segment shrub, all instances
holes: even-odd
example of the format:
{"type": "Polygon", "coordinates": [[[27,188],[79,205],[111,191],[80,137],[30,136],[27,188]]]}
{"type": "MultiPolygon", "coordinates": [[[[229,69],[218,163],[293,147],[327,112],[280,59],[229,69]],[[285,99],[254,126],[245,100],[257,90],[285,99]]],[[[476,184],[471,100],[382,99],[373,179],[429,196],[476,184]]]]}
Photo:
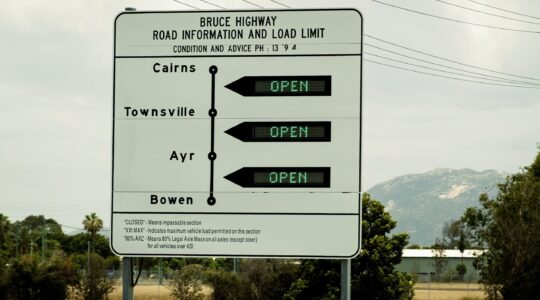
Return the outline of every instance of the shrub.
{"type": "Polygon", "coordinates": [[[70,260],[65,258],[62,253],[54,253],[52,257],[48,260],[40,262],[36,258],[29,256],[24,256],[20,259],[13,260],[8,272],[7,284],[8,284],[5,299],[26,299],[31,300],[60,299],[66,299],[69,285],[75,283],[77,278],[76,274],[73,270],[70,260]]]}
{"type": "Polygon", "coordinates": [[[71,297],[75,299],[94,300],[100,300],[110,293],[114,290],[114,278],[109,278],[104,269],[106,262],[100,255],[93,253],[90,256],[90,265],[80,277],[79,281],[71,287],[71,297]]]}
{"type": "Polygon", "coordinates": [[[460,263],[456,266],[456,270],[461,281],[462,280],[463,280],[465,273],[466,275],[467,269],[466,264],[460,263]]]}
{"type": "Polygon", "coordinates": [[[211,299],[216,300],[238,300],[249,299],[251,300],[250,296],[249,285],[244,278],[237,274],[221,270],[210,270],[205,273],[206,283],[209,284],[212,289],[211,299]]]}
{"type": "Polygon", "coordinates": [[[8,286],[8,278],[9,280],[8,273],[8,265],[6,261],[4,261],[0,256],[0,300],[6,300],[7,298],[9,284],[8,286]]]}
{"type": "Polygon", "coordinates": [[[183,300],[198,300],[203,299],[202,286],[202,276],[203,278],[202,266],[197,264],[190,265],[186,265],[176,272],[169,285],[169,289],[172,291],[172,295],[178,299],[183,300]]]}

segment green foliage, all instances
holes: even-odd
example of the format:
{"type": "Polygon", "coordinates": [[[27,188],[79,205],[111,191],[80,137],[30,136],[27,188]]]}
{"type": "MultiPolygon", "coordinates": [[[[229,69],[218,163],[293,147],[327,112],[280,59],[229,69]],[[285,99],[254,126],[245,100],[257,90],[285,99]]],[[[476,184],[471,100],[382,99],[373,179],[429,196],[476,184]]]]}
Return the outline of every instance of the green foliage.
{"type": "Polygon", "coordinates": [[[412,287],[413,284],[412,279],[409,275],[397,271],[393,268],[401,262],[402,251],[408,242],[408,234],[397,234],[390,237],[388,235],[392,229],[396,227],[396,222],[393,220],[388,212],[384,211],[384,206],[377,201],[371,198],[369,194],[364,194],[362,198],[363,209],[362,214],[362,250],[359,256],[353,260],[352,269],[353,276],[352,281],[352,287],[353,296],[369,299],[412,299],[414,293],[412,287]]]}
{"type": "Polygon", "coordinates": [[[293,282],[289,290],[284,296],[284,299],[291,300],[313,299],[314,300],[338,299],[340,294],[340,265],[339,261],[331,260],[302,260],[300,268],[300,275],[298,279],[293,282]]]}
{"type": "MultiPolygon", "coordinates": [[[[62,245],[63,249],[68,253],[84,253],[88,252],[88,246],[92,239],[91,235],[88,233],[81,233],[71,236],[66,236],[62,245]]],[[[113,254],[110,249],[108,239],[102,235],[98,234],[94,238],[93,246],[93,251],[103,257],[113,256],[113,254]]]]}
{"type": "MultiPolygon", "coordinates": [[[[281,299],[288,290],[292,282],[297,278],[298,272],[298,265],[290,261],[284,260],[262,259],[245,259],[239,262],[239,273],[233,273],[227,269],[232,259],[213,260],[205,259],[206,266],[189,264],[184,266],[176,272],[170,287],[178,299],[197,299],[199,287],[201,283],[201,279],[212,288],[212,299],[235,299],[239,300],[246,299],[254,300],[281,299]]],[[[181,262],[173,259],[168,264],[178,264],[181,262]]]]}
{"type": "Polygon", "coordinates": [[[296,261],[280,260],[270,260],[271,266],[271,289],[267,295],[266,299],[282,299],[289,289],[292,283],[298,278],[299,272],[299,266],[296,261]]]}
{"type": "MultiPolygon", "coordinates": [[[[87,270],[89,255],[88,253],[75,253],[69,256],[72,260],[73,266],[75,270],[87,270]]],[[[121,262],[119,257],[115,256],[110,256],[103,259],[103,270],[119,270],[121,262]]],[[[94,256],[90,253],[90,259],[94,256]]],[[[100,257],[101,257],[98,253],[94,253],[100,257]]]]}
{"type": "Polygon", "coordinates": [[[83,299],[102,299],[91,296],[110,291],[111,286],[104,276],[106,269],[118,269],[120,262],[118,257],[112,255],[107,238],[101,235],[95,234],[102,226],[102,221],[94,214],[86,217],[93,222],[88,224],[89,233],[84,233],[73,236],[67,236],[63,233],[61,225],[53,219],[49,219],[43,216],[30,215],[23,220],[11,223],[6,216],[0,214],[0,300],[25,299],[65,299],[68,286],[74,286],[81,290],[87,290],[88,296],[73,295],[83,299]],[[98,255],[91,255],[91,268],[88,272],[88,241],[92,241],[93,249],[98,255]],[[76,270],[85,270],[80,282],[76,270]]]}
{"type": "Polygon", "coordinates": [[[442,239],[438,242],[446,249],[454,249],[458,248],[463,253],[464,250],[471,247],[471,243],[469,237],[465,228],[461,220],[451,220],[450,222],[446,222],[443,226],[442,233],[442,239]]]}
{"type": "Polygon", "coordinates": [[[30,215],[23,220],[13,223],[10,230],[10,234],[13,239],[11,246],[16,249],[11,249],[17,256],[32,253],[40,252],[40,254],[50,255],[52,251],[60,249],[60,245],[65,237],[60,225],[53,219],[47,219],[42,215],[37,216],[33,215],[30,215]]]}
{"type": "Polygon", "coordinates": [[[0,257],[0,300],[6,300],[9,289],[9,276],[8,272],[9,268],[7,266],[7,260],[1,256],[0,257]]]}
{"type": "Polygon", "coordinates": [[[538,284],[540,277],[540,220],[540,153],[538,153],[534,162],[520,172],[508,177],[505,183],[498,185],[498,195],[492,200],[485,194],[480,197],[481,208],[468,208],[462,218],[476,245],[488,249],[475,262],[475,267],[481,270],[482,282],[486,284],[489,299],[498,299],[500,294],[505,299],[534,299],[538,297],[538,284]]]}
{"type": "Polygon", "coordinates": [[[246,280],[242,277],[240,275],[222,270],[209,270],[205,272],[205,280],[208,285],[212,288],[211,300],[250,300],[250,294],[246,280]]]}
{"type": "Polygon", "coordinates": [[[7,278],[7,288],[4,295],[5,299],[13,300],[18,299],[39,300],[54,299],[66,299],[67,296],[68,286],[75,283],[77,279],[76,273],[72,269],[70,261],[61,253],[57,252],[48,260],[40,262],[34,257],[26,255],[18,259],[14,259],[9,267],[7,278]]]}
{"type": "Polygon", "coordinates": [[[95,247],[95,241],[97,233],[97,232],[103,228],[103,220],[96,215],[94,212],[89,215],[86,215],[84,220],[82,222],[83,225],[85,230],[91,235],[91,246],[93,250],[95,247]]]}
{"type": "Polygon", "coordinates": [[[465,264],[461,263],[459,263],[456,267],[456,271],[457,273],[461,280],[467,272],[467,268],[465,264]]]}
{"type": "MultiPolygon", "coordinates": [[[[173,258],[163,258],[162,261],[164,269],[178,270],[187,265],[193,264],[197,264],[206,267],[212,265],[212,268],[217,269],[222,268],[225,263],[222,263],[227,260],[232,261],[231,259],[214,259],[192,258],[173,258]]],[[[150,264],[152,264],[157,268],[158,259],[150,264]]],[[[230,268],[232,271],[232,262],[230,268]]]]}
{"type": "Polygon", "coordinates": [[[79,281],[74,284],[71,289],[71,299],[92,300],[101,300],[109,293],[113,291],[114,287],[114,278],[109,278],[106,273],[105,268],[106,261],[100,256],[98,254],[92,253],[89,260],[90,265],[86,268],[81,276],[79,281]]]}
{"type": "Polygon", "coordinates": [[[448,263],[448,261],[445,257],[444,252],[445,248],[444,243],[442,240],[436,239],[436,243],[432,246],[433,257],[433,261],[432,263],[435,273],[435,281],[442,281],[443,277],[443,273],[448,263]]]}
{"type": "Polygon", "coordinates": [[[269,260],[263,259],[250,259],[248,260],[244,260],[241,266],[241,270],[242,274],[245,278],[249,286],[250,293],[253,300],[269,299],[273,288],[272,267],[273,263],[269,260]]]}
{"type": "Polygon", "coordinates": [[[203,268],[201,265],[194,264],[190,265],[187,265],[182,268],[176,272],[169,285],[169,289],[171,290],[173,296],[180,300],[200,300],[204,298],[204,294],[202,292],[202,288],[203,268]]]}
{"type": "Polygon", "coordinates": [[[210,260],[206,260],[206,264],[205,262],[204,265],[212,269],[219,270],[233,271],[233,259],[218,258],[210,260]]]}
{"type": "Polygon", "coordinates": [[[104,268],[107,270],[118,270],[120,267],[121,261],[119,257],[114,255],[112,255],[107,257],[106,256],[104,268]]]}
{"type": "Polygon", "coordinates": [[[8,217],[0,213],[0,250],[5,249],[8,237],[8,234],[10,231],[11,226],[11,222],[9,221],[8,217]]]}
{"type": "MultiPolygon", "coordinates": [[[[407,243],[409,237],[405,234],[399,234],[388,237],[389,232],[396,226],[395,222],[380,203],[371,198],[369,194],[364,194],[362,198],[363,209],[362,214],[362,249],[358,257],[352,260],[352,277],[351,281],[353,298],[378,299],[413,299],[412,279],[409,275],[395,271],[394,266],[400,262],[403,249],[407,243]]],[[[304,260],[301,265],[299,278],[293,283],[284,298],[289,299],[339,299],[340,273],[340,265],[338,261],[326,260],[304,260]]]]}

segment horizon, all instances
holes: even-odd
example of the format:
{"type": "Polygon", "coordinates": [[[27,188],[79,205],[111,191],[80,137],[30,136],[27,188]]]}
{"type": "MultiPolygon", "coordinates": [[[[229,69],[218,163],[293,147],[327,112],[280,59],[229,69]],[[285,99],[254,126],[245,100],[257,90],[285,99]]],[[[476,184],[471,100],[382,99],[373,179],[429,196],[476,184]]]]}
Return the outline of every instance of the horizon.
{"type": "MultiPolygon", "coordinates": [[[[513,175],[534,160],[540,138],[540,105],[536,83],[540,80],[540,60],[536,59],[540,42],[533,33],[502,30],[446,21],[410,13],[367,0],[313,1],[283,1],[293,8],[353,7],[364,15],[364,37],[361,193],[381,183],[403,175],[420,174],[439,168],[503,171],[513,175]],[[422,74],[433,72],[421,67],[410,73],[411,64],[421,64],[416,60],[408,60],[409,65],[396,62],[407,60],[403,55],[432,61],[446,66],[484,74],[483,78],[504,77],[506,84],[514,87],[475,83],[422,74]],[[515,87],[516,82],[530,82],[525,88],[515,87]],[[452,63],[447,60],[474,66],[470,67],[452,63]],[[418,51],[442,58],[446,60],[424,55],[418,51]]],[[[113,62],[113,34],[115,17],[129,5],[141,11],[186,10],[195,9],[171,0],[102,3],[87,1],[69,3],[59,0],[44,2],[33,0],[21,4],[12,0],[8,0],[0,14],[0,34],[4,42],[0,48],[0,165],[0,211],[14,222],[32,214],[54,219],[66,226],[79,227],[85,215],[95,211],[102,218],[106,227],[110,227],[111,206],[113,62]]],[[[532,26],[465,11],[433,1],[429,3],[406,3],[407,7],[463,21],[513,29],[528,30],[532,26]]],[[[510,3],[498,0],[493,3],[515,11],[540,12],[540,2],[520,1],[510,3]]],[[[229,9],[258,9],[243,1],[223,0],[218,3],[229,9]]],[[[202,9],[217,10],[212,5],[196,0],[189,0],[189,4],[202,9]]],[[[258,4],[266,8],[279,9],[284,7],[272,1],[258,0],[258,4]]],[[[438,71],[438,75],[479,81],[438,71]]]]}

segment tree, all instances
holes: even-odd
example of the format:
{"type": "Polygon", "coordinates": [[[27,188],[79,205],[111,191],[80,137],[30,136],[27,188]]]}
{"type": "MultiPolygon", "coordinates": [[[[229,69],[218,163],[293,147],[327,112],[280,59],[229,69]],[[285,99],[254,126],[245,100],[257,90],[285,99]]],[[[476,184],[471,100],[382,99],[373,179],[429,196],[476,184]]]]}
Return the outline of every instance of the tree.
{"type": "Polygon", "coordinates": [[[442,231],[442,245],[448,249],[452,249],[456,247],[458,242],[461,230],[461,224],[459,220],[452,220],[444,223],[442,231]]]}
{"type": "Polygon", "coordinates": [[[91,242],[92,248],[93,250],[95,239],[97,232],[103,228],[103,220],[97,216],[95,212],[94,212],[89,215],[86,215],[85,218],[82,223],[84,227],[84,229],[88,231],[90,233],[91,237],[91,242]]]}
{"type": "Polygon", "coordinates": [[[436,281],[441,281],[442,279],[442,275],[448,263],[444,253],[444,249],[445,249],[443,241],[436,239],[436,243],[432,246],[433,250],[432,249],[433,255],[433,264],[432,262],[435,272],[435,277],[436,281]]]}
{"type": "Polygon", "coordinates": [[[490,199],[485,193],[479,197],[481,208],[468,208],[462,218],[476,245],[482,247],[487,250],[475,260],[475,265],[481,272],[482,281],[487,287],[488,298],[497,300],[501,296],[505,299],[534,299],[538,297],[538,282],[540,282],[540,224],[540,151],[531,166],[526,167],[519,172],[508,177],[504,183],[498,185],[498,194],[494,199],[490,199]]]}
{"type": "Polygon", "coordinates": [[[436,243],[437,245],[442,247],[445,249],[458,249],[462,252],[467,248],[471,248],[471,244],[462,220],[453,220],[444,223],[442,230],[442,236],[436,243]]]}
{"type": "MultiPolygon", "coordinates": [[[[91,240],[91,235],[88,233],[80,233],[75,235],[66,237],[66,238],[62,246],[64,250],[68,253],[86,253],[88,250],[88,244],[91,240]]],[[[103,257],[108,257],[113,255],[110,249],[108,239],[104,236],[97,234],[94,238],[92,246],[93,251],[103,257]]]]}
{"type": "Polygon", "coordinates": [[[50,253],[54,250],[58,250],[65,237],[61,227],[56,220],[50,218],[48,219],[41,215],[30,215],[23,220],[15,222],[13,225],[14,230],[11,232],[17,243],[15,252],[21,254],[30,253],[35,244],[37,250],[40,248],[43,260],[45,255],[50,253]]]}
{"type": "MultiPolygon", "coordinates": [[[[13,234],[12,229],[12,225],[7,216],[0,214],[0,266],[4,266],[4,260],[8,258],[13,251],[10,251],[12,247],[11,243],[13,234]]],[[[1,284],[4,272],[0,270],[0,287],[1,284]]],[[[0,289],[0,293],[1,295],[1,287],[0,289]]]]}
{"type": "Polygon", "coordinates": [[[250,291],[247,283],[244,277],[238,274],[222,270],[211,269],[204,272],[205,282],[212,290],[210,299],[215,300],[239,300],[250,299],[250,291]]]}
{"type": "Polygon", "coordinates": [[[176,299],[183,300],[200,300],[204,299],[204,295],[202,291],[203,285],[202,279],[203,275],[203,266],[196,264],[187,265],[175,272],[175,275],[170,282],[168,287],[171,291],[171,293],[176,299]]]}
{"type": "Polygon", "coordinates": [[[66,299],[69,286],[75,284],[77,280],[77,276],[71,265],[70,261],[61,251],[54,251],[49,260],[40,261],[35,257],[26,255],[18,259],[14,259],[8,270],[7,287],[4,295],[5,299],[13,300],[20,299],[36,300],[57,299],[66,299]]]}
{"type": "Polygon", "coordinates": [[[279,285],[275,283],[277,278],[273,275],[281,272],[274,272],[274,268],[278,266],[270,260],[262,259],[247,259],[242,262],[241,271],[244,276],[250,292],[250,299],[256,300],[275,299],[282,295],[275,295],[273,293],[279,285]]]}
{"type": "MultiPolygon", "coordinates": [[[[374,199],[368,194],[364,194],[362,198],[362,249],[358,257],[352,260],[352,298],[373,299],[412,299],[413,295],[412,284],[412,279],[409,275],[394,270],[395,265],[400,263],[403,250],[408,241],[408,234],[388,235],[397,223],[392,219],[389,213],[384,211],[384,206],[374,199]]],[[[330,260],[302,260],[299,278],[294,282],[284,298],[289,299],[335,299],[339,298],[340,277],[339,262],[330,260]]]]}
{"type": "Polygon", "coordinates": [[[106,261],[100,256],[97,254],[93,253],[89,256],[91,260],[89,270],[82,275],[76,284],[72,285],[70,298],[78,300],[100,300],[105,298],[107,294],[111,293],[114,289],[115,279],[107,276],[105,268],[106,261]]]}
{"type": "Polygon", "coordinates": [[[6,240],[7,240],[8,232],[9,232],[11,223],[10,222],[7,216],[4,215],[0,213],[0,250],[4,248],[6,240]]]}
{"type": "Polygon", "coordinates": [[[463,281],[464,276],[466,273],[467,272],[467,268],[465,264],[461,263],[460,263],[455,267],[456,271],[458,274],[460,280],[463,281]]]}

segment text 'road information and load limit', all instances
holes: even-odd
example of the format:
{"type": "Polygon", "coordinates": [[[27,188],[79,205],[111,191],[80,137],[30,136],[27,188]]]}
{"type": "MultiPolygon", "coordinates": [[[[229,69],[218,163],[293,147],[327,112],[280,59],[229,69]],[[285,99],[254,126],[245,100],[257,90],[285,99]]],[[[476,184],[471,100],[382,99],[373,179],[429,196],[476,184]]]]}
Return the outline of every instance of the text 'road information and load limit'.
{"type": "Polygon", "coordinates": [[[115,21],[112,218],[111,247],[116,254],[127,256],[293,257],[352,258],[360,250],[360,201],[362,58],[362,17],[358,11],[350,9],[320,10],[199,11],[191,12],[128,12],[120,14],[115,21]]]}

